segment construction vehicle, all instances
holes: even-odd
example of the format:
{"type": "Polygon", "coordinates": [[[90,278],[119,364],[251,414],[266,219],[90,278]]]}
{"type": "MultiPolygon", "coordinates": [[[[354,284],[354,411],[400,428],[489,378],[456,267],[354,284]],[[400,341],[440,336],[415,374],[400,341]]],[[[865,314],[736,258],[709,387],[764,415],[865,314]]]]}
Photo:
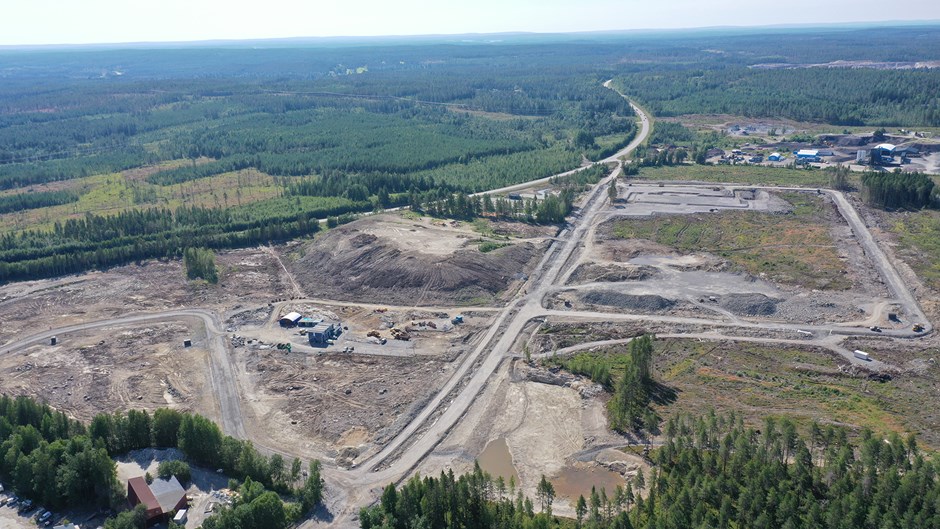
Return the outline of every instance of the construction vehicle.
{"type": "Polygon", "coordinates": [[[380,338],[380,334],[379,331],[374,330],[367,332],[367,337],[369,337],[380,338]]]}
{"type": "Polygon", "coordinates": [[[398,328],[392,328],[390,332],[393,338],[397,340],[407,341],[410,340],[410,336],[407,332],[402,330],[398,328]]]}
{"type": "Polygon", "coordinates": [[[456,315],[451,321],[453,325],[462,324],[464,321],[463,315],[456,315]]]}
{"type": "Polygon", "coordinates": [[[917,323],[915,323],[912,327],[912,331],[915,332],[923,332],[925,328],[924,328],[923,324],[917,323]]]}

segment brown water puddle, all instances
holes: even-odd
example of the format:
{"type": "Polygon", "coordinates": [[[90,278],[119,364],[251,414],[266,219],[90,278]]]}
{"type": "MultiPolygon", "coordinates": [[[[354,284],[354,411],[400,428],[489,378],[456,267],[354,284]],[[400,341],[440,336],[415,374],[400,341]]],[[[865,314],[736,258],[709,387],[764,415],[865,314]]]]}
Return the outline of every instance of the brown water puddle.
{"type": "Polygon", "coordinates": [[[494,479],[501,476],[507,484],[511,478],[517,483],[520,481],[513,463],[505,438],[501,437],[488,443],[484,450],[477,459],[482,470],[490,474],[494,479]]]}
{"type": "Polygon", "coordinates": [[[612,496],[617,485],[625,486],[625,481],[620,474],[599,466],[587,468],[582,468],[566,466],[559,475],[551,480],[557,496],[571,499],[575,499],[581,495],[589,499],[592,485],[599,493],[601,489],[606,489],[608,497],[612,496]]]}

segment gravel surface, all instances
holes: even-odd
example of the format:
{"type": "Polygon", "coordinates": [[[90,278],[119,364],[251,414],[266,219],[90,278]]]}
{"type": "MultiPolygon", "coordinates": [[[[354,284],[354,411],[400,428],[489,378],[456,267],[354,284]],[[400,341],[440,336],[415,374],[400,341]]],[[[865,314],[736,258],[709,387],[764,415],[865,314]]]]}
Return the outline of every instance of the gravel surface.
{"type": "Polygon", "coordinates": [[[656,312],[668,310],[674,306],[677,302],[655,295],[636,295],[604,290],[593,290],[580,295],[581,300],[585,303],[593,305],[603,305],[638,311],[651,312],[656,312]]]}
{"type": "Polygon", "coordinates": [[[737,315],[746,316],[768,316],[774,314],[779,300],[759,293],[751,294],[729,294],[721,297],[718,304],[723,308],[737,315]]]}

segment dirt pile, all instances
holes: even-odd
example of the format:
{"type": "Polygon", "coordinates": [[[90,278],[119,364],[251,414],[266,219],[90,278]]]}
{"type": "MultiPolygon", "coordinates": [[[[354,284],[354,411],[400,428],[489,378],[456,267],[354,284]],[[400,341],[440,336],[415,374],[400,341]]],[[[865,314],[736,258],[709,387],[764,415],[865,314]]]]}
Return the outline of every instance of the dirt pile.
{"type": "Polygon", "coordinates": [[[599,265],[591,263],[586,263],[578,266],[569,279],[568,284],[574,285],[595,282],[613,282],[640,281],[648,279],[652,277],[658,273],[657,269],[649,266],[627,267],[616,265],[599,265]]]}
{"type": "Polygon", "coordinates": [[[768,316],[774,314],[779,300],[757,293],[751,293],[747,294],[731,294],[720,297],[719,305],[723,308],[737,315],[748,316],[768,316]]]}
{"type": "MultiPolygon", "coordinates": [[[[407,242],[362,232],[358,227],[365,219],[331,231],[308,246],[303,257],[292,265],[294,275],[305,291],[311,295],[336,299],[421,305],[492,301],[511,284],[515,276],[526,273],[535,264],[540,252],[535,244],[519,243],[485,253],[474,248],[461,248],[447,254],[431,254],[409,248],[407,242]]],[[[407,239],[408,233],[400,235],[407,239]]]]}
{"type": "Polygon", "coordinates": [[[582,302],[592,305],[602,305],[650,313],[665,311],[673,307],[677,302],[655,295],[636,295],[604,290],[593,290],[580,295],[582,302]]]}

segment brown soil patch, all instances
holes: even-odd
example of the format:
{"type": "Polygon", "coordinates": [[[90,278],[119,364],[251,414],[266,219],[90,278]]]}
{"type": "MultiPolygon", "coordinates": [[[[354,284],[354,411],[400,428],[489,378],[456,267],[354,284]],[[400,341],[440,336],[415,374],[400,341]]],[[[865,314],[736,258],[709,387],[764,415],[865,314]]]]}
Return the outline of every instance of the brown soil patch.
{"type": "MultiPolygon", "coordinates": [[[[357,221],[333,230],[318,238],[304,249],[304,256],[290,266],[298,281],[309,289],[316,288],[320,296],[334,299],[415,305],[492,303],[535,265],[541,252],[535,243],[518,243],[486,253],[481,252],[475,247],[466,248],[453,242],[462,234],[447,230],[446,236],[429,247],[430,231],[443,232],[440,227],[429,227],[423,223],[413,223],[403,232],[390,233],[389,222],[396,230],[401,228],[402,220],[384,216],[357,221]]],[[[465,234],[469,238],[472,233],[467,230],[465,234]]]]}
{"type": "Polygon", "coordinates": [[[16,395],[31,395],[79,419],[88,420],[97,413],[131,409],[153,410],[162,407],[196,411],[212,416],[211,396],[206,394],[208,353],[201,345],[204,335],[195,321],[192,326],[178,323],[157,323],[136,327],[115,327],[63,336],[56,346],[45,344],[33,346],[19,354],[0,357],[0,392],[16,395]],[[194,347],[183,348],[183,339],[194,339],[194,347]]]}

